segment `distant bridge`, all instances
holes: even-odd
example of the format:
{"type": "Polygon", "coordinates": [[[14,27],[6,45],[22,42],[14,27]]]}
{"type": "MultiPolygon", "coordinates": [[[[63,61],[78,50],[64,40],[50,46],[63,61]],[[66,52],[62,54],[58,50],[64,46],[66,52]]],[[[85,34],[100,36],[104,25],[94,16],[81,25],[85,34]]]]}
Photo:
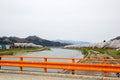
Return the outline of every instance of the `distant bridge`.
{"type": "Polygon", "coordinates": [[[24,66],[26,68],[43,68],[45,73],[47,72],[47,69],[56,69],[71,70],[73,75],[75,72],[75,70],[86,71],[95,71],[102,72],[104,73],[104,77],[106,77],[108,72],[113,72],[117,73],[120,72],[120,64],[118,64],[120,61],[119,59],[104,59],[88,58],[63,58],[47,57],[38,57],[34,56],[36,57],[28,56],[0,56],[0,69],[2,65],[3,66],[18,67],[19,67],[19,71],[23,71],[24,66]],[[41,61],[34,60],[30,61],[32,60],[25,60],[26,58],[35,59],[41,59],[41,61]],[[55,60],[70,60],[67,62],[59,62],[55,60]],[[54,61],[48,61],[52,59],[54,61]],[[87,61],[87,63],[84,63],[84,61],[87,61]],[[76,61],[80,60],[79,61],[79,62],[76,61]]]}

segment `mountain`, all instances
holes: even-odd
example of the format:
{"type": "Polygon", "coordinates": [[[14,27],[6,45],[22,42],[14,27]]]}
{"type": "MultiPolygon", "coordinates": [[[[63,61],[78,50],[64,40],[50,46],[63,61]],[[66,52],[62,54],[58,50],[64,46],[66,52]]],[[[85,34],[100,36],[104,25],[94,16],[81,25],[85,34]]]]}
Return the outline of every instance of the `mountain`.
{"type": "Polygon", "coordinates": [[[67,40],[55,40],[53,41],[62,43],[71,44],[90,44],[90,42],[79,41],[67,40]]]}
{"type": "Polygon", "coordinates": [[[26,40],[35,44],[45,46],[64,46],[65,44],[58,42],[56,42],[44,39],[40,38],[36,36],[30,36],[24,39],[26,39],[26,40]]]}
{"type": "Polygon", "coordinates": [[[22,43],[20,42],[24,43],[27,43],[28,41],[23,38],[13,37],[0,37],[0,44],[5,43],[22,43]]]}
{"type": "Polygon", "coordinates": [[[112,39],[111,40],[111,41],[116,40],[120,40],[120,36],[117,37],[112,39]]]}
{"type": "Polygon", "coordinates": [[[66,48],[73,48],[71,47],[78,48],[86,47],[93,48],[113,48],[119,50],[120,50],[120,36],[117,37],[112,39],[108,41],[104,41],[102,42],[89,44],[77,45],[68,45],[64,47],[66,48]]]}
{"type": "Polygon", "coordinates": [[[40,38],[36,36],[28,36],[27,38],[23,38],[13,37],[0,37],[0,44],[7,43],[33,43],[38,45],[47,46],[62,46],[67,45],[59,42],[56,42],[44,39],[40,38]]]}

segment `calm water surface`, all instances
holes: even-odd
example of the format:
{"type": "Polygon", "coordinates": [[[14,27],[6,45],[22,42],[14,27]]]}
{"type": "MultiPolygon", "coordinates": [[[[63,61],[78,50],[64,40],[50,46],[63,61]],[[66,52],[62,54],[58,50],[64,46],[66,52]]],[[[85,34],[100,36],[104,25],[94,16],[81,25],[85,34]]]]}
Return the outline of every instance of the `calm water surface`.
{"type": "Polygon", "coordinates": [[[29,53],[17,54],[19,56],[37,56],[50,57],[60,57],[73,58],[73,57],[76,58],[82,58],[83,56],[80,51],[67,49],[57,48],[51,48],[51,50],[45,51],[33,52],[29,53]]]}
{"type": "MultiPolygon", "coordinates": [[[[36,56],[49,57],[53,57],[68,58],[82,58],[83,56],[81,52],[76,50],[65,49],[61,48],[51,48],[51,50],[45,51],[32,52],[28,53],[17,54],[14,56],[36,56]]],[[[38,69],[34,68],[30,69],[32,68],[23,68],[23,70],[32,71],[43,71],[43,69],[38,69]]],[[[52,61],[57,62],[71,62],[71,60],[54,60],[48,59],[48,61],[51,61],[54,62],[52,61]]],[[[2,69],[8,69],[15,70],[19,70],[19,68],[15,67],[2,67],[2,69]]],[[[43,61],[43,59],[35,58],[37,59],[25,58],[24,60],[40,61],[43,61]]],[[[61,70],[48,69],[48,72],[57,72],[61,70]]]]}

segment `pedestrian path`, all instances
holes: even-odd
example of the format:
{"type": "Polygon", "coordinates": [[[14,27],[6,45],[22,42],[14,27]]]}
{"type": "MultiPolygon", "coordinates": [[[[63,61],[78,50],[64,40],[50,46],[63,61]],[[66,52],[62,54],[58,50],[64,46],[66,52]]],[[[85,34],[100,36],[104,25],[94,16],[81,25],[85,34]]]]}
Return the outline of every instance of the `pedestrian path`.
{"type": "Polygon", "coordinates": [[[47,73],[33,72],[26,72],[12,71],[0,70],[0,80],[120,80],[120,78],[105,77],[98,76],[94,76],[80,75],[65,74],[53,73],[47,73]]]}

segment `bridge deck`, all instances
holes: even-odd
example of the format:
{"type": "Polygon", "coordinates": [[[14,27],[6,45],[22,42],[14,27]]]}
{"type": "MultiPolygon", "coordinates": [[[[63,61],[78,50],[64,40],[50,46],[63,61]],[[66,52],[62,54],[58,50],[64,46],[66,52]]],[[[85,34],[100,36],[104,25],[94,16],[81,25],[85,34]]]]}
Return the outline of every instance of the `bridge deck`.
{"type": "Polygon", "coordinates": [[[8,70],[10,71],[4,70],[0,70],[0,80],[120,80],[120,78],[115,77],[117,78],[108,77],[96,76],[91,76],[79,75],[65,74],[50,73],[46,73],[34,72],[28,72],[22,71],[24,72],[16,71],[12,71],[8,70]]]}

